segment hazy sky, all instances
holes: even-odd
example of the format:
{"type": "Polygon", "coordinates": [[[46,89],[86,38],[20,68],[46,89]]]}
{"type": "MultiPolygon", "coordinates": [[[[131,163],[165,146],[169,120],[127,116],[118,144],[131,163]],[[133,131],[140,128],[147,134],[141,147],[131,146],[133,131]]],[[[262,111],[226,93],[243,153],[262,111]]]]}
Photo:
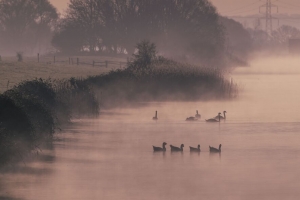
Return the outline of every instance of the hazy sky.
{"type": "MultiPolygon", "coordinates": [[[[240,15],[257,14],[258,12],[258,7],[266,2],[266,0],[260,0],[262,1],[256,0],[211,0],[211,1],[217,8],[219,12],[223,15],[240,15]]],[[[279,12],[282,13],[296,14],[300,14],[300,0],[272,0],[273,4],[275,4],[279,6],[279,12]]],[[[68,5],[69,0],[50,0],[50,1],[53,5],[57,7],[60,12],[63,13],[63,10],[67,8],[67,3],[68,5]]],[[[276,9],[273,9],[274,13],[276,12],[276,9]]]]}

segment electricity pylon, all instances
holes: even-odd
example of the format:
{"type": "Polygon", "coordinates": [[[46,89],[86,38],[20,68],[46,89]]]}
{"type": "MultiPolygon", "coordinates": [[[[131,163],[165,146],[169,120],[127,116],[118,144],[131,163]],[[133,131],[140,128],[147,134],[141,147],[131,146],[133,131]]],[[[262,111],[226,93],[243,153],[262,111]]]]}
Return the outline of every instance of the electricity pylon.
{"type": "MultiPolygon", "coordinates": [[[[272,19],[277,19],[278,21],[278,18],[272,17],[272,7],[276,7],[277,9],[277,14],[278,12],[278,6],[273,4],[271,0],[266,0],[266,3],[263,5],[259,7],[259,13],[261,13],[265,14],[265,16],[261,18],[266,20],[266,24],[265,25],[266,27],[266,31],[270,36],[273,30],[272,27],[273,23],[272,25],[272,19]],[[262,8],[265,7],[266,9],[265,13],[261,12],[261,8],[262,8]]],[[[279,24],[279,21],[278,22],[279,24]]]]}

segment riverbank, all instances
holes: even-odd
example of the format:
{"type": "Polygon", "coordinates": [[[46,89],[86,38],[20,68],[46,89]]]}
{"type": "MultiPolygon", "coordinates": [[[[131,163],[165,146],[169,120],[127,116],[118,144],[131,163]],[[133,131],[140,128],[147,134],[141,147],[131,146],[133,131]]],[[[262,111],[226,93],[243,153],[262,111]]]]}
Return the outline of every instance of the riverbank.
{"type": "Polygon", "coordinates": [[[34,151],[39,151],[40,145],[48,141],[51,141],[56,130],[59,130],[61,125],[69,123],[71,118],[92,117],[98,116],[101,107],[107,109],[126,105],[133,106],[138,102],[169,101],[192,101],[223,100],[236,98],[238,94],[238,85],[227,79],[222,69],[195,66],[176,62],[165,58],[160,57],[153,60],[145,65],[138,60],[128,62],[128,68],[113,70],[108,73],[86,78],[55,79],[38,79],[22,82],[0,95],[0,142],[0,160],[4,163],[16,159],[22,159],[22,155],[34,151]]]}

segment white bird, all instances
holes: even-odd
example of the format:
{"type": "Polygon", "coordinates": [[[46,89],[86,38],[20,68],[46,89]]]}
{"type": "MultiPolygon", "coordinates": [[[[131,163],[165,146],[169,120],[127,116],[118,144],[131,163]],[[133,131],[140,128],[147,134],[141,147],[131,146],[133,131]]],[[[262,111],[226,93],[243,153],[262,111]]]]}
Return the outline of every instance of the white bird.
{"type": "MultiPolygon", "coordinates": [[[[221,121],[222,120],[226,120],[226,113],[228,112],[224,111],[223,110],[224,117],[222,116],[220,116],[221,121]]],[[[216,116],[215,119],[219,119],[219,116],[216,116]]]]}
{"type": "Polygon", "coordinates": [[[221,113],[218,113],[218,116],[217,116],[219,120],[217,120],[216,118],[212,118],[205,121],[208,122],[220,122],[221,113]]]}

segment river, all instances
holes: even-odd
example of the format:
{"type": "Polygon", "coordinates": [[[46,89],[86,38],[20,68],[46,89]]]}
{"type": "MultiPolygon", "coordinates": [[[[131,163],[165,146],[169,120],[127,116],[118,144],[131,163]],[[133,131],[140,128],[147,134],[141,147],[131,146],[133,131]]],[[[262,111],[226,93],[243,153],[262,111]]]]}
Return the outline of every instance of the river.
{"type": "Polygon", "coordinates": [[[299,199],[300,195],[300,112],[299,107],[300,97],[299,86],[300,74],[299,59],[293,58],[267,58],[253,61],[251,67],[237,69],[230,74],[233,80],[239,84],[242,90],[238,99],[232,101],[176,102],[152,103],[134,108],[127,108],[103,111],[99,119],[83,119],[74,121],[74,125],[57,134],[57,138],[52,148],[39,153],[39,159],[26,163],[21,163],[19,167],[0,174],[0,199],[17,200],[74,200],[78,199],[133,200],[168,199],[179,200],[186,199],[191,200],[205,199],[244,200],[263,199],[267,200],[299,199]],[[223,110],[227,110],[227,120],[220,123],[206,123],[203,119],[213,117],[223,110]],[[167,152],[153,153],[152,145],[161,146],[162,142],[167,142],[167,152]],[[177,146],[184,143],[184,151],[180,153],[170,153],[169,144],[177,146]],[[186,122],[184,118],[195,115],[197,109],[202,116],[201,120],[194,122],[186,122]],[[217,147],[222,143],[222,153],[209,153],[209,145],[217,147]],[[189,146],[196,146],[201,145],[201,153],[189,153],[189,146]],[[156,110],[158,111],[158,120],[153,122],[152,118],[156,110]]]}

